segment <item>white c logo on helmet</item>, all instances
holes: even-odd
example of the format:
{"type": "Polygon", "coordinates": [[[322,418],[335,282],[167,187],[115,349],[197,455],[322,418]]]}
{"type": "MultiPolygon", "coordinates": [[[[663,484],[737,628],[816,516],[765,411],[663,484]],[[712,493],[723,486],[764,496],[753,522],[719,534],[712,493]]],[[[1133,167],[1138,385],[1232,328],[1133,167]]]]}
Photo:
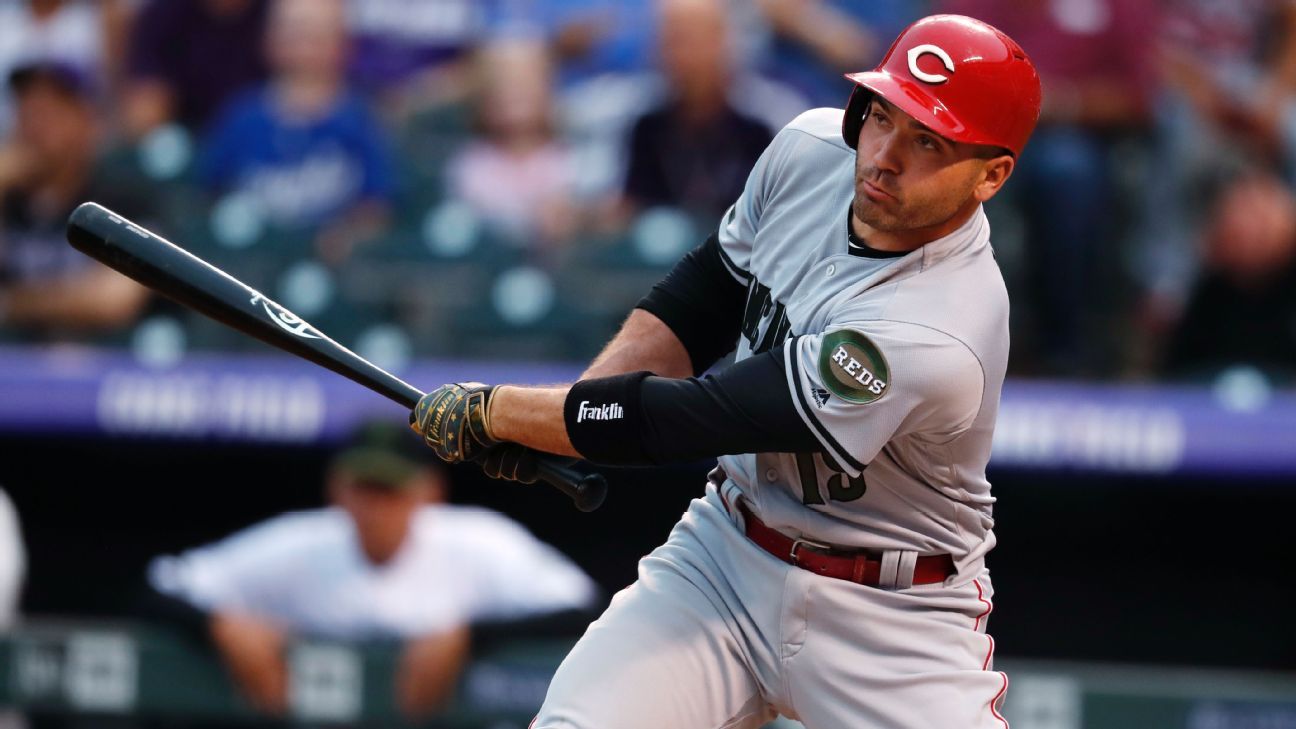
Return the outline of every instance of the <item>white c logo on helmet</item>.
{"type": "Polygon", "coordinates": [[[940,84],[949,80],[947,75],[924,73],[918,66],[917,61],[923,54],[930,54],[936,56],[951,74],[955,71],[953,60],[942,48],[932,44],[922,44],[909,49],[907,56],[909,70],[914,77],[929,84],[940,84]]]}

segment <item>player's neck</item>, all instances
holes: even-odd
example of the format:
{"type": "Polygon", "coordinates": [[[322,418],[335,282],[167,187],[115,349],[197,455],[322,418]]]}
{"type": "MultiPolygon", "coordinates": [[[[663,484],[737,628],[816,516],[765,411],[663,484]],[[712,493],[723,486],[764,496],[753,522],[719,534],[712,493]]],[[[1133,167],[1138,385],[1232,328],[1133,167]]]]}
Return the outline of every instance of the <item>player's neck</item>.
{"type": "Polygon", "coordinates": [[[884,231],[876,229],[860,220],[852,210],[850,222],[852,232],[869,247],[880,251],[895,252],[912,251],[926,244],[949,235],[967,223],[981,204],[973,198],[953,216],[942,223],[927,227],[895,231],[884,231]]]}

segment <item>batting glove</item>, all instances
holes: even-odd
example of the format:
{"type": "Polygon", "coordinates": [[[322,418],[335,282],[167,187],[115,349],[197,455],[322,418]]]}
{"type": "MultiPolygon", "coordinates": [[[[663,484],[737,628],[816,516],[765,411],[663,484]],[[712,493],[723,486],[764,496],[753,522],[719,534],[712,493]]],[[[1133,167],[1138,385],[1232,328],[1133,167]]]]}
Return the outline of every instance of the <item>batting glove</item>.
{"type": "Polygon", "coordinates": [[[421,435],[428,446],[443,460],[450,463],[477,460],[499,442],[490,435],[489,420],[489,401],[494,388],[480,383],[446,384],[423,396],[411,412],[410,421],[411,428],[421,435]]]}
{"type": "Polygon", "coordinates": [[[479,462],[484,473],[491,478],[515,481],[526,484],[532,484],[538,479],[540,454],[534,450],[515,443],[503,443],[487,450],[481,457],[479,462]]]}

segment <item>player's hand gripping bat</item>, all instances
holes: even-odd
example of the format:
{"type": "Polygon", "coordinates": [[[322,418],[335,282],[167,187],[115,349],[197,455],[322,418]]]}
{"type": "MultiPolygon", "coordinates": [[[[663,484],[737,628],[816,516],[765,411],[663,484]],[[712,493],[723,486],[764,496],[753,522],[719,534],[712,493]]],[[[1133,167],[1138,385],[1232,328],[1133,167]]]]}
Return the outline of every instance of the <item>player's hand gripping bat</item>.
{"type": "MultiPolygon", "coordinates": [[[[242,332],[336,372],[412,410],[424,393],[347,349],[287,309],[210,264],[140,226],[93,202],[82,203],[68,219],[67,237],[72,246],[112,268],[186,306],[242,332]]],[[[539,477],[571,497],[580,511],[593,511],[602,503],[606,494],[606,481],[600,473],[583,474],[554,459],[540,459],[539,477]]]]}

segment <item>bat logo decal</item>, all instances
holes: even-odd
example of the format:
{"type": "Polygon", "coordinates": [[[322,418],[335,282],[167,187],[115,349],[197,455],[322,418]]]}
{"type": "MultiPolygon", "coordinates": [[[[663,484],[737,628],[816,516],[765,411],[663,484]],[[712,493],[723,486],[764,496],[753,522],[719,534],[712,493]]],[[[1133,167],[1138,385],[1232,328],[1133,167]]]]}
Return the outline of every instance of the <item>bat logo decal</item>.
{"type": "Polygon", "coordinates": [[[112,221],[124,227],[131,232],[145,239],[149,239],[153,236],[149,232],[139,227],[133,223],[117,216],[113,214],[109,213],[108,217],[112,221]]]}
{"type": "Polygon", "coordinates": [[[296,315],[257,293],[250,301],[254,305],[260,303],[264,311],[274,323],[282,329],[296,336],[307,339],[320,339],[319,335],[311,331],[311,326],[296,315]]]}

